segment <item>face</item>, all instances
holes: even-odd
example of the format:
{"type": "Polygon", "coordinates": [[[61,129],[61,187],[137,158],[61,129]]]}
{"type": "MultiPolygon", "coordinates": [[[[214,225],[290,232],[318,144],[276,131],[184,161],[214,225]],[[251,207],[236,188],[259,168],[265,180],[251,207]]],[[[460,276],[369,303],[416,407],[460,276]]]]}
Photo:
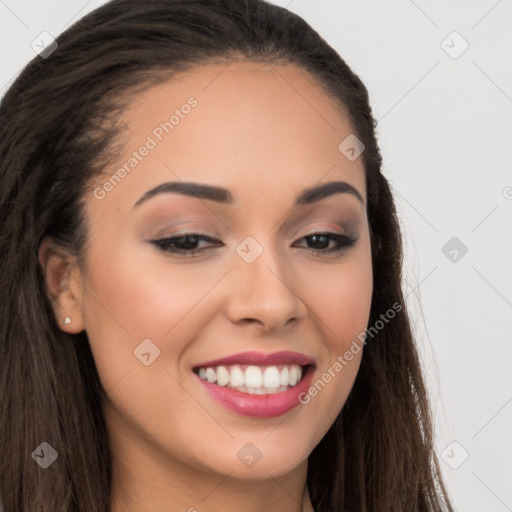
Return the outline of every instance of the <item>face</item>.
{"type": "Polygon", "coordinates": [[[349,159],[337,148],[353,131],[346,116],[309,75],[292,65],[233,63],[204,65],[134,97],[122,118],[128,129],[123,136],[125,147],[117,162],[103,174],[86,200],[89,235],[84,267],[73,266],[70,283],[76,302],[68,312],[74,323],[62,328],[71,332],[86,331],[106,396],[104,409],[114,454],[123,467],[156,468],[163,472],[229,474],[240,479],[260,479],[305,470],[307,458],[342,410],[358,370],[362,351],[353,344],[368,323],[372,290],[372,272],[364,171],[361,158],[349,159]]]}

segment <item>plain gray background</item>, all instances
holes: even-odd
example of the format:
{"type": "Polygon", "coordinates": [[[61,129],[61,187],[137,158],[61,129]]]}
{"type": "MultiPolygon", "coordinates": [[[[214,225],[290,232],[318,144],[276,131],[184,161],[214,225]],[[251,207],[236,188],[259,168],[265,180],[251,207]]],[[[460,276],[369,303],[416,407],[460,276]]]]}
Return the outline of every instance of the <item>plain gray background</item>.
{"type": "MultiPolygon", "coordinates": [[[[510,436],[512,429],[512,338],[509,331],[512,318],[512,161],[512,29],[512,0],[458,1],[395,0],[391,1],[288,0],[272,2],[287,7],[303,17],[333,46],[362,79],[369,91],[384,160],[383,171],[390,181],[396,196],[406,244],[404,285],[428,379],[437,430],[436,446],[445,477],[457,509],[466,512],[500,512],[512,509],[512,442],[510,436]]],[[[0,0],[0,96],[23,66],[36,55],[32,46],[43,31],[55,36],[84,14],[104,3],[100,0],[0,0]]]]}

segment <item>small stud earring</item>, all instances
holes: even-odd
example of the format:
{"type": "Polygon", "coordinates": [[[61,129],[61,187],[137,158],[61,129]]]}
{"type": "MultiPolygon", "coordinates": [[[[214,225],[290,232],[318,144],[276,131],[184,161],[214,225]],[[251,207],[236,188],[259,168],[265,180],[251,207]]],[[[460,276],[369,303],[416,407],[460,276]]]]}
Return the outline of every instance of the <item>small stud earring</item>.
{"type": "Polygon", "coordinates": [[[68,325],[70,324],[72,320],[71,319],[68,315],[67,317],[65,317],[63,321],[63,325],[68,325]]]}

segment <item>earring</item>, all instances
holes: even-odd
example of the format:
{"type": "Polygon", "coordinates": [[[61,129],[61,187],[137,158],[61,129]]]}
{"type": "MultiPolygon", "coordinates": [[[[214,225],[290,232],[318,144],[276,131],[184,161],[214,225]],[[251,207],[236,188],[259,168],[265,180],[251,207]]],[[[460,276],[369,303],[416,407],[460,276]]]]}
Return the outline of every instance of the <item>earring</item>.
{"type": "Polygon", "coordinates": [[[68,325],[70,324],[72,320],[71,321],[71,317],[67,316],[68,317],[65,317],[62,323],[64,324],[62,325],[68,325]]]}

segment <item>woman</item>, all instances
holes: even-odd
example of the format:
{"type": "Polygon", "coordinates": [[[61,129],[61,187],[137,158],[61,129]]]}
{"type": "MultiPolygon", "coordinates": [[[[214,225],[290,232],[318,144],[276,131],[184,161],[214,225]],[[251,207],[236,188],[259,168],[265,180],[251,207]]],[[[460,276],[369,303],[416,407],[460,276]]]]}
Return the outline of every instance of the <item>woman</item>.
{"type": "Polygon", "coordinates": [[[366,88],[335,51],[297,15],[259,0],[113,0],[76,23],[42,56],[29,63],[2,100],[0,108],[1,252],[1,448],[0,491],[5,511],[144,511],[148,510],[427,511],[452,510],[433,449],[433,433],[427,396],[401,288],[402,246],[393,198],[384,175],[366,88]]]}

